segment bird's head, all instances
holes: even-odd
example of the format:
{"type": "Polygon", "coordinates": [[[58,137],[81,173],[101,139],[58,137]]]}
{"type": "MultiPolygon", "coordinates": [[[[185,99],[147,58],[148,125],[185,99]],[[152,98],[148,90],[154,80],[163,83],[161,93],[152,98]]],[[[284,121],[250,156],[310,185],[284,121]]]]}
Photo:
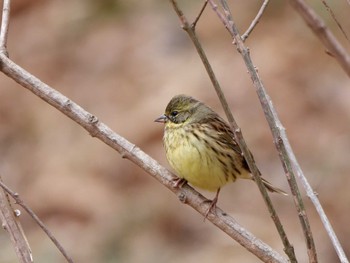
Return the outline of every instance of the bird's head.
{"type": "Polygon", "coordinates": [[[170,122],[176,124],[181,124],[189,122],[192,118],[191,117],[195,116],[197,111],[198,111],[203,104],[197,100],[189,96],[183,95],[177,95],[171,99],[167,106],[164,114],[155,120],[155,122],[167,123],[170,122]]]}

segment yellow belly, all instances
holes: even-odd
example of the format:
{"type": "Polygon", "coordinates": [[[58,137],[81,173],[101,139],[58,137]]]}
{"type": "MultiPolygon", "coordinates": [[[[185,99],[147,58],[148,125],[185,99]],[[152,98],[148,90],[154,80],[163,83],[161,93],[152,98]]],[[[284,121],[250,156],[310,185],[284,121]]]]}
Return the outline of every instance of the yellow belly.
{"type": "Polygon", "coordinates": [[[234,177],[222,168],[214,151],[207,147],[205,143],[198,141],[195,137],[186,139],[184,134],[179,134],[184,131],[181,129],[177,129],[176,132],[165,133],[164,138],[164,142],[168,160],[170,164],[176,172],[179,177],[187,180],[192,185],[210,191],[215,191],[230,181],[234,181],[234,177]]]}

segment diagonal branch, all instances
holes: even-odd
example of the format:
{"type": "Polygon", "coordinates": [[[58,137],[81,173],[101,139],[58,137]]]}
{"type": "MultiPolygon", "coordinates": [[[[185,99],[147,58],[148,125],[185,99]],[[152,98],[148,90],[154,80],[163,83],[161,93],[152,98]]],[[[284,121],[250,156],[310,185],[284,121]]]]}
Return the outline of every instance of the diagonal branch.
{"type": "Polygon", "coordinates": [[[340,23],[336,17],[336,16],[331,8],[327,3],[327,2],[323,0],[322,2],[325,7],[330,14],[333,19],[337,25],[338,27],[341,31],[346,39],[349,41],[349,39],[345,31],[340,23]]]}
{"type": "MultiPolygon", "coordinates": [[[[290,164],[285,163],[284,168],[288,168],[291,164],[303,185],[306,190],[307,194],[313,203],[329,236],[338,256],[342,263],[347,263],[349,262],[339,241],[316,195],[306,178],[295,156],[287,136],[284,128],[279,119],[276,111],[266,91],[250,58],[249,51],[240,40],[237,28],[236,29],[232,21],[226,21],[225,17],[219,12],[217,12],[217,6],[210,0],[210,4],[234,39],[239,51],[243,57],[249,71],[263,108],[267,120],[273,135],[276,147],[279,151],[282,162],[288,161],[290,164]],[[234,29],[237,32],[233,32],[234,29]]],[[[303,213],[304,205],[297,200],[301,200],[300,194],[295,195],[295,191],[292,189],[297,189],[296,181],[293,175],[293,171],[286,173],[289,184],[290,184],[295,203],[299,212],[299,219],[305,221],[300,224],[305,227],[303,232],[307,242],[309,257],[316,259],[316,251],[314,251],[313,244],[310,239],[311,230],[309,230],[309,227],[305,220],[307,220],[306,213],[303,213]]],[[[314,14],[313,11],[308,10],[308,13],[314,14]]],[[[348,55],[344,60],[349,61],[348,55]]],[[[334,49],[338,49],[337,45],[335,45],[334,49]]]]}
{"type": "Polygon", "coordinates": [[[229,108],[228,104],[216,77],[204,51],[196,35],[194,26],[190,24],[175,0],[171,0],[172,5],[180,20],[183,28],[187,33],[192,41],[205,67],[214,87],[221,102],[223,106],[224,110],[235,136],[235,138],[240,147],[257,184],[259,189],[268,208],[270,215],[274,222],[279,233],[288,255],[290,256],[292,262],[296,262],[293,248],[288,239],[281,222],[264,185],[261,179],[260,174],[253,158],[247,146],[240,129],[237,124],[229,108]]]}
{"type": "Polygon", "coordinates": [[[315,11],[309,7],[307,5],[304,0],[289,0],[290,3],[300,15],[311,29],[324,45],[328,52],[332,54],[341,66],[348,76],[350,76],[350,56],[343,47],[338,41],[331,31],[330,31],[321,18],[317,15],[315,11]]]}
{"type": "MultiPolygon", "coordinates": [[[[270,98],[265,89],[254,65],[251,59],[249,51],[242,41],[238,30],[233,20],[230,10],[226,1],[224,0],[220,0],[222,6],[224,10],[226,19],[227,27],[231,28],[232,35],[235,44],[245,63],[254,85],[261,103],[266,118],[268,122],[274,138],[274,142],[284,168],[288,182],[290,186],[296,208],[298,212],[299,218],[305,238],[310,262],[317,262],[317,256],[313,238],[309,222],[299,190],[296,181],[289,157],[283,140],[287,140],[284,128],[279,120],[270,98]]],[[[291,261],[294,254],[289,254],[291,261]]]]}
{"type": "Polygon", "coordinates": [[[246,32],[241,36],[243,42],[247,39],[249,35],[253,30],[259,22],[267,6],[268,6],[269,0],[264,0],[264,1],[256,16],[253,20],[246,32]]]}
{"type": "MultiPolygon", "coordinates": [[[[29,90],[49,104],[54,107],[88,131],[92,136],[99,139],[120,153],[122,157],[128,159],[140,167],[177,195],[181,201],[189,205],[204,216],[209,208],[209,204],[204,197],[189,186],[185,186],[180,189],[173,186],[173,175],[156,161],[133,144],[114,132],[106,125],[101,122],[93,115],[86,111],[81,107],[57,91],[42,82],[37,78],[17,65],[3,54],[0,53],[0,57],[1,71],[24,87],[29,90]]],[[[231,217],[221,210],[217,208],[217,215],[210,214],[207,219],[243,246],[249,251],[265,262],[288,262],[282,256],[242,227],[231,217]]]]}

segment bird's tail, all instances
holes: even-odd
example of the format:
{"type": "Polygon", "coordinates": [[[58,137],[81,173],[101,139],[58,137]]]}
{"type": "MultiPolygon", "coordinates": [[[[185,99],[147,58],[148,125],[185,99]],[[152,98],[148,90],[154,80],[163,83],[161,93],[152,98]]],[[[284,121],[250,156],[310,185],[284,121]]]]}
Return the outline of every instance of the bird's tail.
{"type": "Polygon", "coordinates": [[[264,184],[268,191],[277,193],[282,194],[287,196],[288,194],[284,191],[276,187],[275,187],[269,182],[265,179],[261,177],[263,184],[264,184]]]}

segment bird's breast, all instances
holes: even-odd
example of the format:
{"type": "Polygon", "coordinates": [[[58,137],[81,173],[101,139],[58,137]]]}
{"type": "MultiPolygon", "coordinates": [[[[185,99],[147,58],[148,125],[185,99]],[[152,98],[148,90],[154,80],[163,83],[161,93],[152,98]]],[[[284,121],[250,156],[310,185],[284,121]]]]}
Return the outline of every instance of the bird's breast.
{"type": "Polygon", "coordinates": [[[208,144],[198,130],[194,131],[191,127],[171,126],[165,127],[164,139],[163,137],[167,158],[170,164],[176,172],[178,176],[187,180],[191,185],[211,191],[215,191],[233,178],[223,170],[217,155],[208,144]]]}

